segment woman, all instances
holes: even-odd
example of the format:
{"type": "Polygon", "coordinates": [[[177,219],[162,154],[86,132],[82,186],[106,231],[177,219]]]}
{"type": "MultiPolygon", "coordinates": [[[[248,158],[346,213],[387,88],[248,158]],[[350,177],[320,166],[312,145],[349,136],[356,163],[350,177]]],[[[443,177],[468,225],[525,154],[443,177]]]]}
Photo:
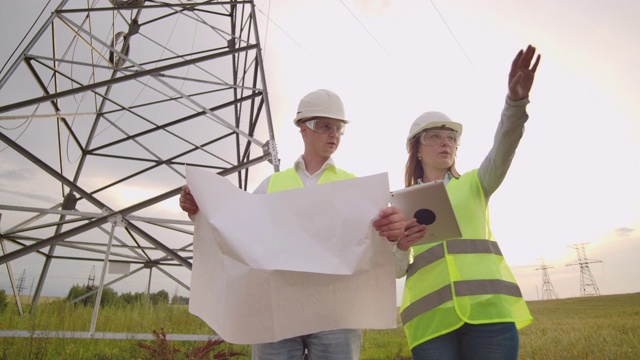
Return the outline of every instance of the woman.
{"type": "Polygon", "coordinates": [[[414,359],[517,359],[519,343],[518,330],[531,322],[532,318],[518,286],[493,237],[489,225],[488,200],[504,179],[521,137],[527,120],[526,106],[540,57],[531,65],[536,49],[529,45],[526,50],[520,50],[513,61],[509,75],[508,94],[491,150],[478,168],[460,175],[455,167],[455,158],[462,131],[462,125],[449,119],[444,113],[427,112],[418,117],[411,126],[407,140],[408,159],[405,170],[405,186],[439,180],[444,181],[463,235],[461,239],[448,240],[443,242],[411,246],[425,235],[425,227],[414,220],[406,225],[405,236],[398,241],[396,252],[397,278],[407,275],[401,312],[405,331],[414,359]]]}

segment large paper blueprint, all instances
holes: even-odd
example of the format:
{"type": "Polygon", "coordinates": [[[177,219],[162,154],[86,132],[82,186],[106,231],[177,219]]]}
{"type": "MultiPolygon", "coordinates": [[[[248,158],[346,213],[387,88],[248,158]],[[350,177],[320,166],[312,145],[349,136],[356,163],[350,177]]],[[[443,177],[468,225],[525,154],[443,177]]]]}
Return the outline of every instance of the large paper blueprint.
{"type": "Polygon", "coordinates": [[[390,197],[387,176],[383,174],[264,195],[249,194],[237,188],[227,180],[207,170],[187,168],[187,182],[201,210],[195,215],[194,253],[189,310],[203,320],[227,342],[246,344],[270,342],[294,336],[340,328],[396,328],[395,267],[390,243],[378,237],[371,224],[380,210],[387,206],[390,197]]]}

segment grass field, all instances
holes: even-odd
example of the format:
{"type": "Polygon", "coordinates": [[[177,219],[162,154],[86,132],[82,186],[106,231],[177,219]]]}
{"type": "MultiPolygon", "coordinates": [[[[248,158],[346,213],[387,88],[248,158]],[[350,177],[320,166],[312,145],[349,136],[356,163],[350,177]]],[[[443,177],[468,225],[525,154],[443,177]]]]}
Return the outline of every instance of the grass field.
{"type": "Polygon", "coordinates": [[[529,306],[534,317],[534,323],[521,331],[521,359],[640,359],[640,293],[633,294],[575,298],[530,302],[529,306]]]}
{"type": "MultiPolygon", "coordinates": [[[[535,322],[521,331],[520,359],[640,359],[640,293],[630,294],[528,302],[535,322]]],[[[143,359],[152,358],[149,352],[137,346],[141,341],[44,338],[29,337],[25,338],[0,338],[0,359],[143,359]]],[[[169,334],[214,334],[199,318],[188,313],[186,306],[163,305],[155,307],[138,305],[123,307],[114,307],[101,309],[96,332],[116,332],[149,333],[162,328],[169,334]]],[[[92,308],[74,308],[61,300],[40,304],[34,314],[18,315],[15,306],[10,306],[0,314],[0,330],[15,330],[88,331],[91,322],[92,308]]],[[[397,329],[364,331],[361,359],[367,360],[411,359],[402,328],[397,329]]],[[[172,343],[180,352],[170,359],[182,359],[179,355],[202,343],[178,341],[172,343]]],[[[246,346],[228,346],[231,350],[244,352],[247,356],[236,359],[249,359],[250,348],[246,346]]]]}

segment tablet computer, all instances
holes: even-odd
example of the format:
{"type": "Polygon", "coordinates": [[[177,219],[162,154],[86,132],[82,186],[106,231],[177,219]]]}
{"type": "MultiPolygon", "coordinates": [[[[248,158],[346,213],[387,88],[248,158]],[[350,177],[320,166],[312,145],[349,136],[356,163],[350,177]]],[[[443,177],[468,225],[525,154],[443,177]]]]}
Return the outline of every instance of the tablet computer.
{"type": "Polygon", "coordinates": [[[406,218],[416,218],[419,223],[427,226],[427,231],[424,238],[413,245],[418,245],[462,237],[460,229],[447,192],[443,180],[416,185],[391,192],[391,198],[390,203],[400,209],[406,218]]]}

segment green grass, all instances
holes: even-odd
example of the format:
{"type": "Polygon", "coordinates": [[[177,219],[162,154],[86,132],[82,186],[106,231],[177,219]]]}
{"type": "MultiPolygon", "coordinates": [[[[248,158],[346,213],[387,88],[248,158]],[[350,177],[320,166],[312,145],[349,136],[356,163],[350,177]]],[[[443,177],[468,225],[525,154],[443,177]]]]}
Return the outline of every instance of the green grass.
{"type": "Polygon", "coordinates": [[[640,293],[633,294],[600,296],[529,302],[529,306],[535,322],[521,331],[521,359],[640,359],[640,293]]]}
{"type": "MultiPolygon", "coordinates": [[[[527,302],[534,319],[533,323],[520,331],[520,359],[640,359],[640,293],[613,295],[527,302]]],[[[401,359],[412,359],[403,330],[400,328],[396,330],[374,331],[365,331],[361,360],[401,359]]]]}
{"type": "MultiPolygon", "coordinates": [[[[0,359],[146,359],[149,354],[138,346],[139,340],[102,340],[30,337],[32,338],[0,338],[0,359]]],[[[118,332],[151,334],[153,330],[159,331],[163,329],[168,334],[194,334],[215,335],[213,331],[199,318],[189,313],[186,305],[166,305],[152,306],[140,304],[100,308],[95,332],[118,332]]],[[[0,330],[6,330],[89,331],[93,312],[93,307],[75,307],[64,301],[55,301],[39,305],[33,313],[25,311],[25,315],[21,317],[15,308],[8,307],[0,316],[0,330]]],[[[181,351],[205,344],[205,342],[177,341],[171,343],[181,351]]],[[[250,347],[225,344],[223,347],[250,354],[250,347]]]]}
{"type": "MultiPolygon", "coordinates": [[[[640,293],[631,294],[528,302],[535,321],[520,332],[520,359],[640,359],[640,293]]],[[[44,338],[0,338],[0,359],[145,359],[149,354],[138,347],[139,341],[44,338]]],[[[154,307],[139,305],[106,308],[100,309],[96,332],[117,332],[148,333],[163,328],[167,334],[214,334],[203,321],[189,313],[186,306],[163,305],[154,307]]],[[[15,307],[10,306],[0,314],[0,330],[42,330],[89,331],[93,308],[76,308],[62,301],[56,301],[39,305],[36,312],[19,316],[15,307]]],[[[363,330],[362,360],[399,360],[412,358],[403,331],[400,325],[396,330],[363,330]]],[[[175,341],[171,343],[182,351],[204,343],[175,341]]],[[[250,354],[250,346],[229,346],[230,349],[250,354]]]]}

